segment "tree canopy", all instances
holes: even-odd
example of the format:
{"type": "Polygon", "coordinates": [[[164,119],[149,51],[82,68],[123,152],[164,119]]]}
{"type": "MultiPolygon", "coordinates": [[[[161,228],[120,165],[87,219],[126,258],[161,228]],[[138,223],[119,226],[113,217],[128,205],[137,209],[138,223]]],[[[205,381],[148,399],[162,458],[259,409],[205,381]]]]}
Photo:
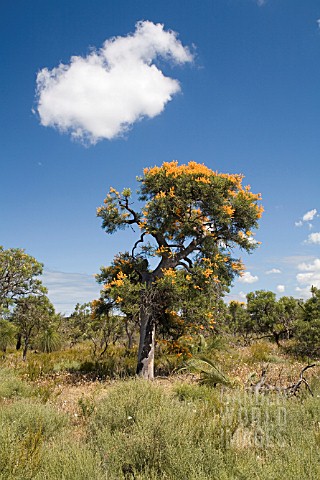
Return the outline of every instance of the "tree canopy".
{"type": "Polygon", "coordinates": [[[45,288],[37,277],[42,274],[43,265],[40,263],[33,257],[25,253],[24,249],[14,248],[5,249],[0,245],[0,310],[7,308],[18,299],[24,296],[42,294],[46,292],[45,288]]]}

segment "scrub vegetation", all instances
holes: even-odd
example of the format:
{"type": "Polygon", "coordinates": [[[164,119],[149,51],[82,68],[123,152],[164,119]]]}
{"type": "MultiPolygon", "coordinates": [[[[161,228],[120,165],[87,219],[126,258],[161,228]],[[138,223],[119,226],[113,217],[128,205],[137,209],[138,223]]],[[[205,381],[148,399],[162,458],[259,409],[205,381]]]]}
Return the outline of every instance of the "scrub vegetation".
{"type": "Polygon", "coordinates": [[[133,376],[136,352],[123,359],[124,350],[111,346],[108,356],[98,364],[91,362],[92,352],[89,343],[82,343],[74,347],[51,353],[30,352],[26,361],[11,348],[2,359],[0,374],[0,478],[4,480],[13,479],[67,479],[191,479],[279,479],[288,478],[319,479],[320,415],[320,391],[319,370],[316,366],[306,371],[305,376],[312,393],[303,385],[296,395],[291,395],[282,388],[297,382],[304,363],[280,351],[276,344],[265,340],[248,346],[219,344],[203,346],[203,356],[185,362],[179,357],[160,355],[157,365],[163,374],[152,382],[133,376]],[[260,379],[263,368],[267,370],[266,382],[280,390],[254,389],[260,379]]]}

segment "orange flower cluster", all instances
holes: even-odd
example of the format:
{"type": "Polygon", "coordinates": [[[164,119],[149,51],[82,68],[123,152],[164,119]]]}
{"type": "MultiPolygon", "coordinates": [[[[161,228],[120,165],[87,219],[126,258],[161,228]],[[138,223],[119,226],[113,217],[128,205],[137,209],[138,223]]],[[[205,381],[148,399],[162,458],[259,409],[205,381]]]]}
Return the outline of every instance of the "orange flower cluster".
{"type": "Polygon", "coordinates": [[[111,281],[109,284],[110,287],[115,286],[119,287],[124,285],[124,281],[126,277],[127,279],[127,275],[121,271],[119,271],[117,275],[117,278],[111,281]]]}
{"type": "Polygon", "coordinates": [[[235,209],[233,208],[229,205],[226,205],[222,206],[222,208],[223,212],[227,214],[228,216],[232,217],[234,213],[235,209]]]}
{"type": "Polygon", "coordinates": [[[165,255],[171,257],[173,256],[171,251],[170,247],[166,247],[162,245],[163,246],[158,247],[156,251],[155,250],[155,254],[160,256],[165,255]]]}
{"type": "Polygon", "coordinates": [[[172,176],[176,178],[182,175],[199,175],[199,178],[216,175],[215,172],[204,165],[193,161],[190,162],[186,165],[178,165],[178,161],[173,161],[171,162],[164,162],[161,167],[156,166],[149,168],[145,168],[143,172],[146,176],[152,175],[151,176],[159,174],[160,172],[164,172],[166,176],[172,176]]]}
{"type": "Polygon", "coordinates": [[[176,276],[176,272],[173,268],[169,268],[167,269],[163,269],[164,276],[170,277],[174,277],[176,276]]]}

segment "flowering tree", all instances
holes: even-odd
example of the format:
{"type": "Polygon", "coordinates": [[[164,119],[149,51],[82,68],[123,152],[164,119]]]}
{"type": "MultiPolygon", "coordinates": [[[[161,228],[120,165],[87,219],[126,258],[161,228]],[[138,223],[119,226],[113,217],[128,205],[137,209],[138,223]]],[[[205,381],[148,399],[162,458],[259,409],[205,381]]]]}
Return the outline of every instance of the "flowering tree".
{"type": "MultiPolygon", "coordinates": [[[[123,288],[125,297],[126,284],[133,283],[139,287],[140,303],[139,315],[140,319],[140,337],[138,357],[137,373],[146,378],[153,378],[155,326],[157,321],[168,308],[175,286],[179,284],[179,292],[194,292],[204,298],[213,293],[220,296],[236,275],[242,274],[243,266],[240,260],[233,258],[232,252],[236,246],[248,252],[256,247],[257,243],[253,239],[251,229],[256,228],[263,209],[259,204],[260,194],[253,194],[248,186],[242,187],[243,176],[218,173],[201,164],[190,162],[186,165],[180,165],[175,161],[165,163],[160,167],[146,168],[140,179],[139,200],[144,203],[142,209],[133,209],[130,188],[125,188],[121,193],[111,187],[102,207],[97,208],[97,214],[102,220],[102,226],[109,234],[129,226],[138,228],[140,235],[130,253],[120,255],[113,265],[114,275],[107,277],[105,289],[111,293],[113,288],[123,288]]],[[[117,303],[122,303],[123,297],[118,293],[117,303]]],[[[209,320],[212,313],[207,311],[209,320]]]]}

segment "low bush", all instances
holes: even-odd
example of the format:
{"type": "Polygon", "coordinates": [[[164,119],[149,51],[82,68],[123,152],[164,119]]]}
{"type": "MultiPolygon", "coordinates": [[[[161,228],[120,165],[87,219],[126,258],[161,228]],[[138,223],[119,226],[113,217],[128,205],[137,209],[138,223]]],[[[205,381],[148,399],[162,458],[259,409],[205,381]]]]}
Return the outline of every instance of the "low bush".
{"type": "Polygon", "coordinates": [[[25,382],[18,378],[18,377],[13,370],[8,368],[0,369],[0,399],[7,399],[17,397],[27,397],[31,395],[32,391],[31,387],[25,382]]]}
{"type": "Polygon", "coordinates": [[[67,423],[66,417],[47,405],[45,406],[34,401],[24,399],[2,407],[0,413],[0,480],[29,480],[33,479],[39,470],[41,465],[46,442],[53,440],[55,435],[61,434],[62,429],[67,423]]]}

